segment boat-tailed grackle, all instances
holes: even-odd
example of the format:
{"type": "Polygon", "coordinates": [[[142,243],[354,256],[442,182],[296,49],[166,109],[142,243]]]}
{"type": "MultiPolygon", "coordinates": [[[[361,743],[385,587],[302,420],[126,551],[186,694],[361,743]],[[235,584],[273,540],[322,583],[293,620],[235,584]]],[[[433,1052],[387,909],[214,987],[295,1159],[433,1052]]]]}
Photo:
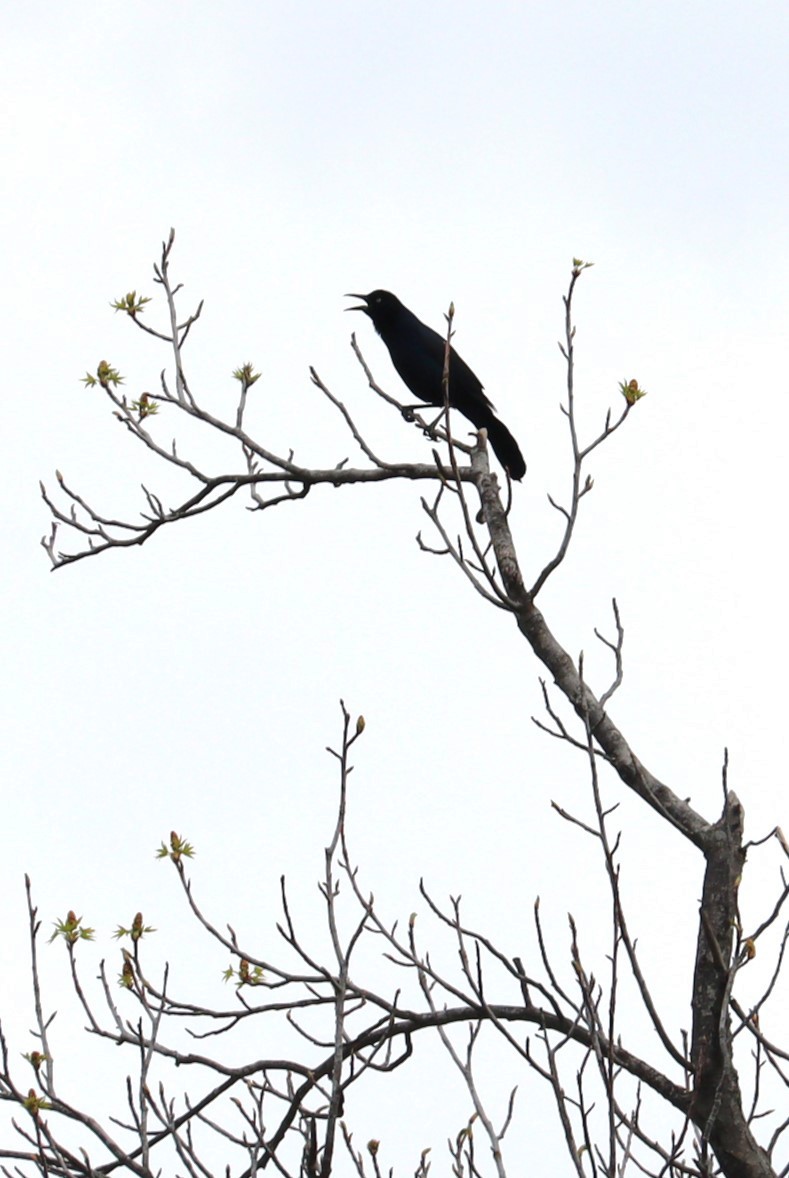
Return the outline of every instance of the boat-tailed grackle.
{"type": "MultiPolygon", "coordinates": [[[[376,290],[367,295],[351,294],[346,297],[362,299],[365,305],[346,309],[362,311],[369,316],[388,349],[393,365],[408,388],[420,400],[439,408],[444,406],[443,376],[445,353],[445,339],[421,321],[389,291],[376,290]]],[[[480,380],[451,346],[450,353],[448,397],[449,405],[469,420],[477,429],[485,428],[492,448],[502,465],[516,481],[522,479],[526,470],[526,464],[516,440],[505,426],[495,415],[493,405],[485,395],[480,380]]]]}

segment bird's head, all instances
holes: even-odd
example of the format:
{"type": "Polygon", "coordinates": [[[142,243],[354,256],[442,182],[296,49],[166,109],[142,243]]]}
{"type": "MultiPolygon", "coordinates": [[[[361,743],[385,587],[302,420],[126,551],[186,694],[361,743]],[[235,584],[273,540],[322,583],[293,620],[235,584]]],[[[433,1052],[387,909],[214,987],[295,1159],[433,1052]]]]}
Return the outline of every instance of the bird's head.
{"type": "Polygon", "coordinates": [[[344,296],[362,300],[365,305],[345,308],[349,311],[361,311],[369,316],[378,330],[395,320],[403,308],[402,302],[389,291],[379,289],[367,294],[359,294],[351,293],[344,296]]]}

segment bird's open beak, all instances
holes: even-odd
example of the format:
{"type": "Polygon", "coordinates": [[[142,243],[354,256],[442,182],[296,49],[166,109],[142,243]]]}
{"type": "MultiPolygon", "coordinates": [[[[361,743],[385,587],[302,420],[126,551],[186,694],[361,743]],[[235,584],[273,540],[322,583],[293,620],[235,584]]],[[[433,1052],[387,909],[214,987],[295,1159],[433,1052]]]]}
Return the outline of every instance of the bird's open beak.
{"type": "MultiPolygon", "coordinates": [[[[369,307],[365,305],[363,306],[357,306],[345,308],[346,311],[360,311],[369,314],[369,307]]],[[[343,297],[349,297],[363,300],[366,304],[368,297],[367,295],[354,293],[348,293],[343,297]]]]}

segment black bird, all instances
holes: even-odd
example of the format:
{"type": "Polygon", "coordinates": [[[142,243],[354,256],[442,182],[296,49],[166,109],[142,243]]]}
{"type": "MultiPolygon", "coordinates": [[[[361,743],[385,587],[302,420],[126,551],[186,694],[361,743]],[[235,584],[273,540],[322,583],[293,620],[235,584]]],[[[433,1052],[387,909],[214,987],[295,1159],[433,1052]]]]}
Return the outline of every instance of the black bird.
{"type": "MultiPolygon", "coordinates": [[[[439,408],[444,406],[443,375],[445,352],[445,339],[422,322],[389,291],[376,290],[367,295],[353,294],[346,296],[364,300],[365,306],[346,308],[365,312],[369,316],[388,349],[395,369],[411,392],[422,401],[439,408]]],[[[514,480],[522,480],[526,470],[526,465],[518,444],[507,428],[494,414],[494,407],[484,393],[482,383],[452,347],[450,353],[448,398],[450,405],[470,421],[477,429],[485,428],[491,445],[501,464],[514,480]]]]}

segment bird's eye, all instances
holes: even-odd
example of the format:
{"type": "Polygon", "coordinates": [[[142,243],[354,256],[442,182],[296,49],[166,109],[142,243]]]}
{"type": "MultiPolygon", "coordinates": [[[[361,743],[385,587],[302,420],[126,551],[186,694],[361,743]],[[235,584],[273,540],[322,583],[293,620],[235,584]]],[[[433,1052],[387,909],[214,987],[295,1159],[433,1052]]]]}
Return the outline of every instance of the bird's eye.
{"type": "Polygon", "coordinates": [[[375,300],[376,303],[380,303],[381,302],[381,298],[379,295],[375,300]]]}

